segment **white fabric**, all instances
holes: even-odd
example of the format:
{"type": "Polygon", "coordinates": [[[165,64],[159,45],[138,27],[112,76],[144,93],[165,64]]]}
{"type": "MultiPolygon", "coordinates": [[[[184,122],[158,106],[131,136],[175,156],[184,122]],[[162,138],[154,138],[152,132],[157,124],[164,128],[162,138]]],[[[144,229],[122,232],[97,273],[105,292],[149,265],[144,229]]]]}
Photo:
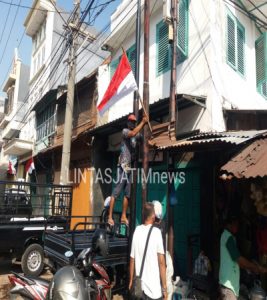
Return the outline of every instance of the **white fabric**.
{"type": "Polygon", "coordinates": [[[161,203],[157,200],[153,200],[152,202],[154,206],[154,208],[155,214],[158,219],[162,219],[162,207],[161,203]]]}
{"type": "MultiPolygon", "coordinates": [[[[156,299],[162,296],[160,276],[158,260],[158,254],[164,254],[163,241],[161,232],[158,228],[154,227],[152,230],[148,245],[147,251],[145,259],[143,272],[142,277],[142,288],[145,294],[152,299],[156,299]]],[[[151,225],[139,225],[135,230],[132,243],[131,252],[130,256],[135,259],[135,270],[137,275],[139,275],[147,237],[151,225]]]]}
{"type": "MultiPolygon", "coordinates": [[[[134,76],[132,71],[129,72],[129,73],[123,80],[119,86],[116,92],[109,100],[103,108],[99,111],[100,115],[102,115],[113,105],[121,99],[130,94],[130,93],[135,91],[138,90],[134,76]]],[[[101,101],[98,103],[101,103],[102,99],[101,101]]]]}
{"type": "Polygon", "coordinates": [[[173,291],[173,285],[172,278],[174,271],[172,259],[170,254],[167,250],[166,253],[166,276],[167,286],[168,300],[170,300],[172,299],[173,291]]]}
{"type": "Polygon", "coordinates": [[[109,196],[105,199],[104,204],[104,206],[105,208],[110,206],[110,204],[111,196],[109,196]]]}

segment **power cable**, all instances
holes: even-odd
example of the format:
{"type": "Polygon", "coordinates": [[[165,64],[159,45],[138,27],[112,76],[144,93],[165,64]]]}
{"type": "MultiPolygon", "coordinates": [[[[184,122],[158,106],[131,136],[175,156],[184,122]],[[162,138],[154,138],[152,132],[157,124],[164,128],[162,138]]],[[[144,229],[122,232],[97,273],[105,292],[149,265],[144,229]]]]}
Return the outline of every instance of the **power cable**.
{"type": "MultiPolygon", "coordinates": [[[[66,30],[65,30],[62,36],[63,39],[61,43],[57,49],[56,51],[56,48],[60,42],[60,38],[57,42],[57,43],[54,48],[55,53],[52,52],[48,58],[45,63],[46,65],[45,69],[42,72],[42,74],[34,84],[34,85],[32,88],[32,89],[40,82],[46,71],[52,62],[55,58],[57,54],[65,39],[64,34],[65,33],[66,35],[66,30]],[[51,56],[53,58],[50,60],[51,56]],[[49,64],[48,62],[49,60],[49,64]]],[[[30,93],[30,89],[27,94],[22,101],[22,103],[18,109],[16,110],[18,111],[23,107],[26,100],[29,97],[30,93]]],[[[76,8],[70,15],[68,19],[69,22],[70,20],[74,14],[76,10],[76,8]]],[[[15,115],[14,115],[10,121],[11,121],[14,119],[15,115]]],[[[28,116],[31,111],[30,109],[27,115],[28,116]]],[[[24,121],[24,117],[23,119],[22,123],[24,121]]],[[[56,63],[55,66],[57,65],[56,63]]]]}
{"type": "MultiPolygon", "coordinates": [[[[5,75],[3,78],[2,82],[0,86],[1,87],[2,87],[10,71],[13,61],[12,59],[11,62],[5,75]]],[[[19,48],[23,39],[25,35],[26,29],[24,29],[24,30],[18,44],[16,48],[20,49],[19,48]]]]}
{"type": "MultiPolygon", "coordinates": [[[[51,72],[50,75],[46,80],[42,86],[42,87],[46,86],[47,83],[49,83],[49,79],[51,78],[51,74],[53,74],[58,66],[60,62],[60,61],[64,56],[64,55],[60,57],[55,64],[54,67],[51,72]]],[[[33,106],[32,104],[27,114],[24,117],[21,123],[22,123],[26,120],[30,113],[33,106]]],[[[85,12],[82,17],[80,22],[79,23],[79,30],[86,15],[86,11],[88,10],[85,10],[85,12]]],[[[63,68],[63,70],[59,75],[54,81],[52,84],[53,85],[58,80],[65,70],[63,68]]],[[[36,86],[44,75],[45,73],[45,71],[43,71],[42,76],[39,77],[37,82],[35,82],[35,86],[36,86]]],[[[87,8],[91,5],[94,1],[91,1],[91,3],[88,3],[87,8]]],[[[72,16],[75,12],[75,10],[74,10],[69,18],[70,20],[72,16]]],[[[81,69],[83,66],[78,70],[77,75],[81,69]]],[[[25,98],[24,101],[29,95],[29,91],[28,94],[25,98]]],[[[35,101],[34,104],[35,105],[39,100],[37,101],[35,101]]],[[[68,47],[67,48],[66,46],[65,51],[67,51],[68,47]]],[[[22,126],[20,129],[25,125],[23,123],[22,126]]],[[[118,26],[124,19],[117,25],[118,26]]],[[[55,57],[56,53],[53,57],[54,59],[55,57]]],[[[60,46],[61,46],[63,42],[62,42],[60,46]]],[[[86,61],[88,62],[88,61],[90,58],[86,61]]],[[[52,55],[51,53],[50,58],[52,55]]],[[[59,48],[57,51],[58,52],[59,48]]],[[[50,63],[51,64],[52,60],[50,63]]],[[[78,32],[77,33],[78,35],[78,32]]],[[[47,66],[48,68],[48,65],[47,66]]]]}
{"type": "Polygon", "coordinates": [[[223,0],[225,3],[233,7],[237,10],[245,15],[251,19],[253,19],[256,24],[263,27],[267,30],[267,23],[262,20],[255,15],[247,11],[241,6],[238,4],[233,0],[223,0]]]}
{"type": "MultiPolygon", "coordinates": [[[[19,4],[20,5],[13,3],[12,4],[13,0],[11,2],[11,3],[1,0],[0,1],[0,3],[12,6],[20,7],[21,8],[28,9],[32,11],[36,11],[49,12],[54,12],[56,11],[44,9],[38,8],[34,8],[32,7],[19,4]]],[[[66,14],[70,14],[67,12],[62,11],[62,12],[59,13],[66,14]]]]}
{"type": "MultiPolygon", "coordinates": [[[[105,35],[104,34],[108,29],[110,25],[110,21],[101,31],[96,38],[96,39],[100,39],[101,35],[105,35]]],[[[78,70],[77,73],[80,72],[80,71],[88,62],[92,57],[93,56],[92,54],[78,70]]],[[[87,50],[87,47],[92,44],[88,43],[89,44],[82,49],[81,50],[77,55],[77,56],[81,54],[84,50],[87,50]]],[[[116,28],[124,21],[127,16],[126,16],[117,24],[116,28]]],[[[129,23],[127,27],[130,27],[128,31],[129,32],[131,28],[130,23],[129,23]]],[[[130,10],[129,12],[131,12],[135,7],[134,5],[130,10]]],[[[105,40],[102,42],[105,43],[105,40]]],[[[124,29],[127,30],[127,29],[128,28],[124,29]]],[[[98,46],[97,44],[96,46],[98,46]]]]}
{"type": "Polygon", "coordinates": [[[9,7],[8,12],[5,19],[4,23],[4,27],[1,34],[0,40],[0,44],[1,44],[4,32],[5,32],[5,30],[7,23],[8,18],[10,13],[11,7],[13,0],[12,0],[10,4],[9,2],[9,7]]]}
{"type": "MultiPolygon", "coordinates": [[[[42,74],[37,80],[32,87],[32,89],[28,91],[27,95],[24,98],[20,106],[17,110],[17,111],[21,111],[20,110],[25,104],[26,99],[29,97],[31,90],[32,90],[35,88],[44,76],[46,73],[46,72],[52,63],[53,61],[57,56],[57,54],[64,42],[64,38],[61,42],[59,46],[59,44],[60,40],[60,38],[55,46],[54,54],[53,51],[50,56],[47,59],[45,63],[46,67],[45,68],[42,72],[42,74]],[[57,47],[58,45],[58,48],[55,48],[57,47]],[[52,60],[51,58],[52,56],[52,60]]],[[[25,119],[25,117],[29,115],[33,106],[30,106],[30,108],[28,112],[23,118],[21,121],[21,123],[23,123],[25,119]]],[[[14,115],[10,121],[10,122],[14,119],[15,115],[14,115]]],[[[57,66],[57,61],[54,66],[54,67],[57,66]]],[[[48,77],[49,79],[49,76],[48,77]]]]}
{"type": "MultiPolygon", "coordinates": [[[[66,53],[66,52],[69,47],[69,45],[66,46],[65,49],[60,57],[55,64],[52,70],[46,80],[43,84],[42,87],[44,88],[54,74],[61,61],[66,53]]],[[[28,117],[31,112],[33,105],[32,105],[29,110],[28,112],[23,118],[21,122],[22,123],[22,127],[19,129],[21,130],[24,125],[23,124],[24,122],[28,117]]],[[[68,20],[69,21],[76,12],[77,8],[77,5],[74,10],[70,16],[68,20]]],[[[38,82],[35,82],[35,86],[38,84],[41,78],[38,78],[38,82]]],[[[77,35],[79,31],[82,24],[82,22],[81,22],[78,30],[77,33],[77,35]]],[[[51,86],[60,78],[58,76],[51,86]]],[[[34,102],[34,105],[40,101],[38,100],[34,102]]],[[[41,77],[44,76],[45,72],[44,70],[41,77]]],[[[26,99],[29,95],[30,90],[25,98],[26,99]]],[[[61,76],[63,72],[61,72],[60,75],[61,76]]],[[[92,4],[94,1],[95,0],[92,0],[92,4]]],[[[59,49],[60,48],[58,48],[57,53],[59,49]]],[[[61,44],[64,42],[64,39],[63,42],[61,44]]],[[[53,57],[55,57],[54,55],[53,57]]],[[[84,19],[84,16],[83,17],[84,19]]]]}
{"type": "MultiPolygon", "coordinates": [[[[19,10],[19,7],[17,7],[13,21],[9,32],[8,37],[6,41],[5,47],[4,48],[3,53],[0,60],[0,66],[1,64],[3,59],[7,46],[8,43],[11,35],[12,29],[13,31],[14,24],[16,20],[17,15],[19,10]]],[[[21,3],[21,0],[18,2],[21,3]]]]}
{"type": "Polygon", "coordinates": [[[65,23],[66,27],[70,29],[69,26],[69,25],[63,17],[61,13],[57,8],[54,2],[52,1],[54,0],[50,0],[51,5],[52,4],[56,11],[63,21],[65,23]]]}

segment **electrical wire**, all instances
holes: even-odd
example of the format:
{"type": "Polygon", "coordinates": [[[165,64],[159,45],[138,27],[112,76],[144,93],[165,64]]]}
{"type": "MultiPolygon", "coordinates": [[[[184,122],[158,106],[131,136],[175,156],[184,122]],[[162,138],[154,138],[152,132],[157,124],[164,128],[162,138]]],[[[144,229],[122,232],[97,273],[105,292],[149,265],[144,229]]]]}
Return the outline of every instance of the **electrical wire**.
{"type": "MultiPolygon", "coordinates": [[[[8,37],[6,41],[6,43],[4,47],[3,53],[0,60],[0,65],[1,65],[4,55],[6,51],[7,46],[11,35],[11,33],[13,29],[16,19],[19,9],[19,7],[17,7],[13,21],[9,32],[8,37]]],[[[20,1],[19,3],[21,3],[21,0],[20,1]]]]}
{"type": "MultiPolygon", "coordinates": [[[[58,52],[63,44],[65,40],[64,34],[62,40],[62,42],[60,37],[58,41],[54,48],[54,50],[47,59],[45,63],[46,67],[45,68],[42,72],[41,76],[37,79],[32,87],[32,89],[28,91],[27,95],[26,95],[22,101],[22,103],[18,109],[16,110],[19,111],[25,104],[26,99],[29,97],[31,90],[32,90],[37,86],[42,79],[46,73],[46,72],[52,63],[54,59],[55,59],[58,52]],[[59,42],[61,41],[61,43],[59,42]],[[58,45],[58,49],[57,47],[58,45]],[[59,44],[60,43],[60,46],[59,44]]],[[[25,117],[28,117],[31,112],[31,108],[34,106],[32,105],[29,110],[28,112],[22,120],[21,122],[22,124],[25,120],[25,117]]],[[[58,61],[57,61],[54,66],[54,70],[58,65],[58,61]]],[[[72,13],[69,17],[69,21],[71,19],[72,15],[72,13]]],[[[15,115],[14,115],[10,121],[10,122],[14,119],[15,115]]],[[[64,32],[67,33],[66,29],[64,32]]],[[[37,103],[36,101],[34,104],[37,103]]],[[[46,77],[49,78],[49,77],[50,76],[46,77]]]]}
{"type": "MultiPolygon", "coordinates": [[[[96,36],[96,40],[100,40],[100,39],[109,28],[110,24],[110,21],[109,23],[105,25],[98,35],[96,36]]],[[[86,46],[82,49],[81,50],[77,55],[78,56],[85,50],[87,50],[88,46],[92,44],[88,43],[87,46],[86,46]]],[[[90,60],[92,56],[92,54],[85,63],[80,68],[77,73],[85,66],[89,59],[90,60]]],[[[116,28],[119,27],[120,24],[125,20],[126,16],[117,24],[116,28]]],[[[130,9],[129,13],[136,7],[134,6],[130,9]]],[[[104,44],[106,39],[102,42],[102,41],[100,42],[104,44]]],[[[129,22],[128,26],[131,27],[131,25],[129,22]]],[[[128,28],[124,29],[127,30],[127,29],[128,28]]],[[[97,46],[99,46],[98,44],[97,46]]],[[[129,30],[128,31],[129,33],[129,30]]]]}
{"type": "Polygon", "coordinates": [[[1,44],[4,32],[5,32],[6,27],[8,18],[10,13],[11,7],[13,0],[12,0],[10,4],[9,2],[9,7],[8,12],[5,19],[4,23],[4,27],[1,34],[0,40],[0,44],[1,44]]]}
{"type": "MultiPolygon", "coordinates": [[[[60,57],[55,64],[55,65],[50,74],[50,75],[53,74],[54,76],[54,73],[60,62],[60,61],[64,55],[60,57]]],[[[30,108],[28,112],[23,119],[21,123],[23,123],[28,117],[31,112],[32,107],[40,100],[36,101],[35,101],[33,105],[30,108]]],[[[79,23],[79,30],[82,25],[82,23],[86,15],[86,9],[85,12],[80,20],[81,20],[79,23]]],[[[42,87],[44,88],[49,81],[49,80],[51,77],[52,76],[48,76],[42,87]]],[[[54,81],[52,85],[58,80],[65,70],[63,68],[63,70],[59,75],[54,81]]],[[[43,70],[42,76],[39,77],[37,81],[34,86],[36,86],[39,82],[41,79],[41,77],[44,76],[45,72],[43,70]]],[[[89,6],[95,1],[91,1],[91,3],[88,3],[87,7],[91,7],[89,6]]],[[[70,20],[72,16],[75,12],[75,10],[74,10],[69,18],[70,20]]],[[[29,93],[28,93],[23,102],[24,102],[29,95],[29,93]]],[[[83,66],[78,70],[79,71],[75,74],[78,74],[80,70],[81,70],[83,66]]],[[[65,50],[66,52],[68,47],[66,47],[65,50]]],[[[25,123],[24,123],[20,129],[24,126],[25,123]]],[[[123,21],[122,19],[121,21],[117,26],[123,21]]],[[[53,58],[55,58],[55,55],[53,55],[53,58]]],[[[51,53],[50,58],[52,55],[51,53]]],[[[87,61],[88,62],[89,58],[87,61]]],[[[78,35],[78,32],[77,33],[78,35]]],[[[91,56],[92,58],[92,55],[91,56]]],[[[47,66],[48,68],[48,65],[47,66]]]]}
{"type": "Polygon", "coordinates": [[[61,18],[67,27],[68,29],[69,27],[69,25],[63,17],[61,13],[57,8],[54,2],[52,1],[54,0],[50,0],[50,2],[53,6],[55,9],[55,10],[61,18]]]}
{"type": "Polygon", "coordinates": [[[254,20],[255,23],[260,26],[265,28],[267,31],[267,23],[262,20],[255,15],[247,11],[241,6],[234,1],[232,0],[223,0],[225,3],[233,7],[238,11],[242,13],[248,17],[254,20]]]}
{"type": "MultiPolygon", "coordinates": [[[[38,8],[34,8],[32,7],[19,4],[12,3],[14,1],[12,0],[11,3],[9,2],[1,0],[0,1],[0,3],[7,5],[14,6],[22,8],[32,10],[30,11],[35,11],[50,12],[54,12],[56,11],[44,9],[38,8]]],[[[67,12],[62,11],[62,12],[59,13],[66,14],[70,14],[67,12]]]]}
{"type": "MultiPolygon", "coordinates": [[[[4,77],[3,76],[2,84],[1,82],[0,87],[2,87],[10,71],[13,61],[12,59],[11,62],[4,77]]],[[[20,39],[18,44],[16,48],[19,50],[19,48],[24,37],[25,36],[26,28],[25,28],[20,39]]]]}
{"type": "MultiPolygon", "coordinates": [[[[52,70],[44,83],[43,82],[42,88],[46,87],[46,84],[48,84],[50,80],[55,73],[61,61],[66,53],[66,52],[70,45],[67,45],[67,46],[60,57],[55,64],[52,70]]],[[[24,121],[27,119],[31,112],[31,110],[35,104],[39,102],[40,99],[39,99],[33,103],[28,112],[24,117],[21,122],[22,126],[19,130],[21,130],[24,125],[24,121]]],[[[74,10],[68,20],[69,22],[72,17],[73,17],[77,10],[77,5],[74,10]]],[[[76,34],[77,36],[82,24],[82,22],[80,22],[78,30],[76,34]]],[[[54,82],[51,86],[60,78],[58,76],[54,82]]],[[[44,70],[41,77],[44,76],[45,73],[44,70]]],[[[38,78],[38,84],[41,79],[42,78],[38,78]]],[[[35,87],[37,85],[36,81],[35,83],[35,87]]],[[[26,99],[29,95],[29,91],[27,96],[26,99]]],[[[91,4],[92,2],[93,4],[94,0],[92,0],[91,4]]],[[[84,19],[84,16],[82,16],[82,19],[84,19]]],[[[60,75],[61,76],[63,72],[61,72],[60,75]]],[[[54,54],[53,59],[55,56],[54,54]]],[[[64,40],[63,41],[64,43],[64,40]]]]}

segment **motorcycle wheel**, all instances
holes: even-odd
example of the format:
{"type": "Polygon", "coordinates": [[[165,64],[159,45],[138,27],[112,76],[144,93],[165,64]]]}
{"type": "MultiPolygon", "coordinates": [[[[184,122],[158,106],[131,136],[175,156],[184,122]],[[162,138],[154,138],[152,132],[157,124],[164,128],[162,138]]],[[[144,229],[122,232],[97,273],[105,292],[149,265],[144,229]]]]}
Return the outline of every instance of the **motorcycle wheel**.
{"type": "Polygon", "coordinates": [[[42,246],[38,244],[31,244],[25,250],[21,260],[21,266],[23,271],[26,275],[35,276],[39,276],[41,273],[43,269],[44,265],[44,254],[42,246]]]}

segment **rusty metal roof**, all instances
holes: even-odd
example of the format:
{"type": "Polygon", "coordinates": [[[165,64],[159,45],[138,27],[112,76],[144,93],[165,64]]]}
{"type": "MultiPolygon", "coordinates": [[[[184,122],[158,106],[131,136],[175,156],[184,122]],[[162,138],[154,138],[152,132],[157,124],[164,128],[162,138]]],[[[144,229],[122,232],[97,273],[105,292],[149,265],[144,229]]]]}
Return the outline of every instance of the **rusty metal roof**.
{"type": "Polygon", "coordinates": [[[267,176],[267,137],[266,137],[254,141],[254,142],[247,146],[242,150],[235,156],[224,165],[220,170],[227,174],[220,176],[224,179],[231,179],[232,177],[241,178],[249,178],[262,177],[267,176]]]}
{"type": "Polygon", "coordinates": [[[203,132],[192,135],[184,139],[172,141],[169,136],[168,129],[169,123],[165,123],[153,127],[153,138],[151,141],[158,149],[162,150],[176,148],[193,148],[200,145],[216,145],[216,146],[229,144],[230,145],[238,145],[260,136],[267,134],[267,130],[236,131],[216,132],[203,132]]]}

